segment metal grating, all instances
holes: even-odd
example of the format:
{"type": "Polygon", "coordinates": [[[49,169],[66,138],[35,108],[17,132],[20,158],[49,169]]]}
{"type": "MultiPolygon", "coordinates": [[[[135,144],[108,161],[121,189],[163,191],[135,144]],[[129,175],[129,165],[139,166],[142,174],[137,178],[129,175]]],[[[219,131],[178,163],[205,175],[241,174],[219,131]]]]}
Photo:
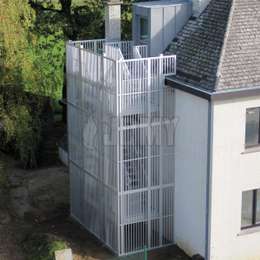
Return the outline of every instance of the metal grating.
{"type": "Polygon", "coordinates": [[[173,234],[174,176],[173,169],[174,153],[172,137],[173,133],[174,95],[173,90],[168,88],[164,84],[164,76],[176,73],[176,56],[164,56],[147,58],[147,46],[133,46],[131,42],[113,43],[107,43],[103,40],[96,41],[69,42],[67,46],[68,118],[69,148],[69,161],[71,181],[71,213],[79,222],[120,256],[141,251],[145,248],[150,249],[168,245],[173,243],[173,234]],[[135,57],[135,59],[125,59],[130,57],[135,57]]]}

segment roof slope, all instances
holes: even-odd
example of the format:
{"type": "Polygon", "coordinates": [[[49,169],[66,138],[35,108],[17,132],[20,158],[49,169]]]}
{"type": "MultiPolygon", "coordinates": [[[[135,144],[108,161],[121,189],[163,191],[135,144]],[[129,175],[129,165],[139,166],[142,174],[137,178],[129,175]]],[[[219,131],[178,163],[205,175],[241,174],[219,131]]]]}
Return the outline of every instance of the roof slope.
{"type": "Polygon", "coordinates": [[[229,89],[260,87],[260,0],[211,0],[208,6],[200,16],[195,20],[191,19],[169,47],[167,52],[174,53],[177,55],[177,78],[193,84],[199,88],[212,91],[221,91],[229,89]]]}
{"type": "Polygon", "coordinates": [[[218,89],[239,88],[244,87],[260,87],[260,0],[234,0],[234,6],[225,45],[223,56],[219,68],[220,79],[217,86],[218,89]]]}

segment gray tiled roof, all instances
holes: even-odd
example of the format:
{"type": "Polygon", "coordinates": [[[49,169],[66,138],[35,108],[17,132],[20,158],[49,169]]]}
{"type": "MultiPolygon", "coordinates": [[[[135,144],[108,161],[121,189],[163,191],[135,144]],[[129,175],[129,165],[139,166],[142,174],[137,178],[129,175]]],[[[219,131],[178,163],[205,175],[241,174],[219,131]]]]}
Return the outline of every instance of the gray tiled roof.
{"type": "Polygon", "coordinates": [[[177,78],[190,83],[200,88],[212,91],[221,91],[229,89],[245,88],[260,87],[260,0],[211,0],[211,2],[202,14],[195,20],[191,19],[181,32],[168,48],[167,53],[175,53],[177,56],[177,78]]]}

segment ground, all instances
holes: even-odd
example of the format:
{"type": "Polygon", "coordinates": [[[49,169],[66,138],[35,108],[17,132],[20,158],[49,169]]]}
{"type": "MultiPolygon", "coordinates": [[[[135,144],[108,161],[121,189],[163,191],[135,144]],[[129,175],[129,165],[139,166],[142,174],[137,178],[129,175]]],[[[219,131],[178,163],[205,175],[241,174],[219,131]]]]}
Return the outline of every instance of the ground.
{"type": "MultiPolygon", "coordinates": [[[[49,168],[43,168],[36,170],[26,170],[20,169],[16,161],[0,153],[0,260],[30,260],[39,259],[46,260],[50,258],[39,258],[41,248],[50,250],[50,246],[46,241],[55,241],[54,249],[65,244],[72,249],[74,256],[74,260],[110,260],[118,259],[96,239],[79,225],[70,218],[69,213],[69,176],[66,168],[59,163],[49,168]],[[35,257],[35,251],[37,256],[35,257]]],[[[164,250],[154,251],[149,253],[148,259],[153,260],[188,260],[189,258],[176,247],[171,247],[164,250]]],[[[133,260],[144,259],[144,254],[137,256],[133,256],[126,258],[133,260]]]]}

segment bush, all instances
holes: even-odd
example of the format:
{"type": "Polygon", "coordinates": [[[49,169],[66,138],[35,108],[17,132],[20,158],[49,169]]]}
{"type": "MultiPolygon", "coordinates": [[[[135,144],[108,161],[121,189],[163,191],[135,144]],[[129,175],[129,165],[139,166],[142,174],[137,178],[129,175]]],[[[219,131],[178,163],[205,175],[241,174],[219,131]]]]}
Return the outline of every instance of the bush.
{"type": "Polygon", "coordinates": [[[67,247],[67,243],[52,235],[35,233],[33,234],[28,236],[24,242],[23,244],[23,248],[28,260],[53,260],[55,251],[60,250],[66,249],[67,247]]]}
{"type": "MultiPolygon", "coordinates": [[[[4,160],[3,161],[0,157],[0,189],[2,188],[6,188],[8,184],[8,179],[6,171],[6,166],[4,160]]],[[[0,152],[0,156],[1,158],[1,154],[0,152]]]]}
{"type": "Polygon", "coordinates": [[[14,154],[22,163],[25,168],[32,168],[37,166],[38,156],[42,133],[42,129],[46,128],[46,123],[48,123],[48,118],[52,118],[52,112],[49,104],[49,100],[46,98],[27,93],[19,89],[10,87],[8,88],[0,88],[0,111],[1,133],[0,146],[3,151],[14,154]]]}
{"type": "Polygon", "coordinates": [[[5,125],[9,126],[7,133],[7,141],[14,139],[15,141],[15,149],[17,152],[21,161],[25,167],[35,167],[37,164],[37,151],[38,145],[40,141],[40,124],[37,119],[31,117],[29,109],[25,106],[17,106],[17,107],[11,111],[10,117],[5,121],[9,122],[5,125]]]}

